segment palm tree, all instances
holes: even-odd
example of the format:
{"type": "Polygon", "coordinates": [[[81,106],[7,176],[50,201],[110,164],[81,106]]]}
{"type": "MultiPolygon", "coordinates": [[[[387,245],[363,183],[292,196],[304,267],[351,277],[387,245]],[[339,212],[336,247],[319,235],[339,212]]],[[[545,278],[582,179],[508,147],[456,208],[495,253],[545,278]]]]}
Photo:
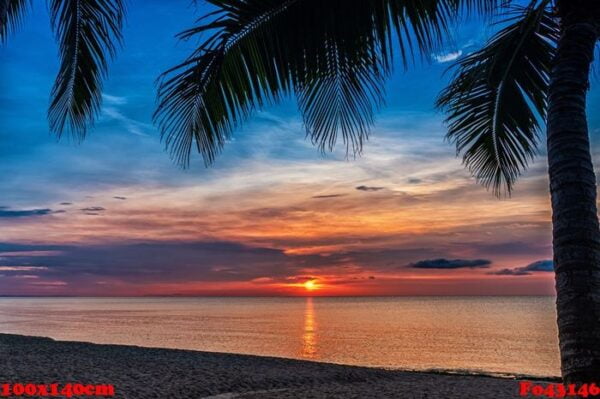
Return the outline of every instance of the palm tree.
{"type": "Polygon", "coordinates": [[[480,50],[458,61],[454,78],[440,96],[437,105],[448,113],[448,136],[476,179],[499,195],[510,194],[515,182],[536,153],[542,124],[546,121],[550,185],[552,200],[558,323],[563,378],[568,383],[600,381],[600,232],[597,219],[595,177],[591,161],[585,107],[592,54],[600,31],[600,4],[591,0],[532,0],[525,6],[489,0],[207,0],[215,8],[194,27],[181,33],[182,40],[204,35],[199,46],[185,61],[162,74],[155,118],[172,156],[187,165],[193,146],[210,165],[233,130],[257,109],[291,94],[295,94],[308,136],[323,150],[332,148],[340,136],[348,151],[360,152],[377,108],[384,102],[383,83],[391,72],[394,51],[399,52],[406,68],[418,54],[427,56],[448,34],[449,24],[464,12],[497,13],[505,16],[499,32],[480,50]]]}
{"type": "Polygon", "coordinates": [[[454,79],[438,98],[438,105],[448,110],[449,137],[463,154],[464,162],[481,182],[496,189],[503,186],[509,191],[529,160],[535,155],[540,129],[540,118],[546,121],[549,175],[552,208],[554,265],[557,297],[557,310],[562,374],[566,382],[600,382],[600,237],[596,201],[596,181],[590,153],[586,112],[586,95],[594,49],[600,33],[600,4],[592,1],[558,0],[551,10],[551,1],[532,1],[513,16],[512,23],[501,31],[481,50],[461,60],[454,79]]]}
{"type": "MultiPolygon", "coordinates": [[[[600,4],[592,0],[530,0],[527,6],[512,5],[506,0],[207,0],[215,10],[198,21],[198,25],[181,33],[182,40],[202,37],[199,46],[185,61],[161,75],[155,120],[172,156],[186,166],[194,146],[208,165],[213,161],[234,129],[249,117],[255,109],[278,101],[289,95],[296,95],[308,136],[323,150],[333,148],[340,137],[348,152],[359,152],[372,124],[376,110],[384,103],[384,83],[391,73],[396,51],[406,68],[419,56],[427,56],[449,36],[449,25],[465,12],[506,14],[501,30],[479,51],[457,62],[455,77],[438,99],[437,105],[448,113],[448,136],[477,180],[499,195],[511,192],[515,182],[535,155],[542,126],[546,121],[550,187],[552,202],[558,321],[563,379],[568,383],[600,381],[600,291],[600,232],[597,215],[595,178],[590,155],[585,104],[593,52],[600,30],[600,4]]],[[[123,14],[122,0],[49,0],[52,24],[60,45],[61,67],[52,94],[49,116],[51,129],[60,136],[65,130],[82,139],[100,108],[102,79],[120,36],[123,14]]],[[[28,7],[28,0],[0,0],[0,44],[18,24],[28,7]]]]}
{"type": "MultiPolygon", "coordinates": [[[[49,0],[48,5],[52,27],[58,43],[60,56],[60,67],[52,90],[48,116],[51,131],[59,137],[65,132],[71,133],[76,140],[84,139],[90,125],[92,125],[101,107],[102,95],[102,80],[107,73],[108,61],[115,55],[116,45],[121,39],[121,31],[125,12],[123,0],[49,0]]],[[[8,37],[19,25],[33,2],[32,0],[0,0],[0,45],[5,43],[8,37]]]]}

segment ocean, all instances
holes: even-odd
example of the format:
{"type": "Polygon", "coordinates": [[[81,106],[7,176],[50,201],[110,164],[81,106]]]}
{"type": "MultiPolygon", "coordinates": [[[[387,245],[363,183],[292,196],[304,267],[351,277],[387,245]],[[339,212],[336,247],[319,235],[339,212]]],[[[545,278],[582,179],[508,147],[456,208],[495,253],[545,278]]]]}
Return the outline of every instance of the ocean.
{"type": "Polygon", "coordinates": [[[146,298],[0,298],[0,332],[51,337],[60,340],[68,340],[271,356],[365,366],[415,370],[437,370],[507,375],[560,376],[554,297],[376,297],[240,298],[236,297],[202,298],[146,298]]]}

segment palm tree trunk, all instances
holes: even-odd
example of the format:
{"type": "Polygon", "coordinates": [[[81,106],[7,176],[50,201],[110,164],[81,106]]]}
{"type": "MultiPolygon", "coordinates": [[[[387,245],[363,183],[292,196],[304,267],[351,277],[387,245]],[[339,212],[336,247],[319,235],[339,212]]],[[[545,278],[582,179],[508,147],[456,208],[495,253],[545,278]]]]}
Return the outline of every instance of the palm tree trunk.
{"type": "Polygon", "coordinates": [[[600,231],[597,217],[595,176],[591,159],[586,112],[586,94],[589,84],[589,72],[598,35],[598,27],[590,17],[588,13],[580,12],[582,18],[575,18],[572,12],[562,20],[562,30],[551,78],[547,132],[548,157],[553,217],[553,239],[561,365],[564,380],[568,383],[600,382],[600,231]]]}

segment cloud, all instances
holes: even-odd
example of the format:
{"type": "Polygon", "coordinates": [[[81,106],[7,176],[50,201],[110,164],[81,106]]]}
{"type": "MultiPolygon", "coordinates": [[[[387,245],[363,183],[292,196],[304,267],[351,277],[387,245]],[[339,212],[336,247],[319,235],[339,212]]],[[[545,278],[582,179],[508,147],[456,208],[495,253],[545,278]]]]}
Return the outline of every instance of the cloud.
{"type": "MultiPolygon", "coordinates": [[[[521,255],[538,256],[542,258],[547,256],[552,253],[551,243],[547,241],[536,240],[533,235],[528,242],[524,241],[514,241],[496,242],[492,243],[468,241],[457,244],[466,249],[470,250],[487,257],[511,255],[521,255]]],[[[513,231],[524,228],[529,229],[541,229],[550,230],[545,221],[539,224],[534,223],[530,225],[509,222],[505,227],[512,229],[513,231]]],[[[497,224],[492,228],[501,228],[503,224],[497,224]]],[[[481,227],[482,230],[487,227],[481,227]]]]}
{"type": "Polygon", "coordinates": [[[0,207],[0,218],[17,218],[22,217],[41,216],[48,215],[54,213],[51,209],[46,208],[42,209],[16,210],[11,210],[7,207],[0,207]]]}
{"type": "Polygon", "coordinates": [[[517,276],[530,275],[535,272],[554,272],[553,264],[553,260],[540,260],[527,265],[523,267],[509,269],[507,268],[492,272],[487,273],[489,274],[496,275],[508,275],[517,276]]]}
{"type": "Polygon", "coordinates": [[[116,121],[121,123],[129,133],[139,136],[149,136],[145,131],[152,129],[151,125],[146,124],[133,119],[126,116],[120,111],[115,107],[108,106],[103,108],[102,115],[111,120],[116,121]]]}
{"type": "Polygon", "coordinates": [[[0,256],[6,256],[6,253],[24,253],[37,252],[56,251],[60,251],[64,249],[68,249],[68,246],[60,245],[46,245],[26,244],[10,243],[6,243],[0,242],[0,256]]]}
{"type": "Polygon", "coordinates": [[[361,191],[372,192],[382,190],[385,188],[383,187],[381,187],[369,186],[362,185],[360,186],[355,187],[355,189],[361,191]]]}
{"type": "Polygon", "coordinates": [[[0,266],[0,271],[4,272],[9,271],[18,271],[16,272],[30,271],[47,270],[48,268],[44,266],[0,266]]]}
{"type": "Polygon", "coordinates": [[[102,93],[102,98],[105,103],[105,104],[112,105],[123,105],[127,103],[127,101],[126,97],[125,97],[110,95],[106,93],[102,93]]]}
{"type": "MultiPolygon", "coordinates": [[[[344,252],[326,254],[291,254],[282,249],[265,246],[253,246],[234,241],[184,241],[170,240],[98,244],[50,245],[0,243],[0,272],[6,272],[6,278],[0,279],[0,294],[38,294],[42,292],[31,284],[34,278],[16,282],[10,279],[19,274],[36,275],[39,283],[61,281],[67,284],[61,293],[89,295],[104,294],[134,294],[153,285],[172,285],[173,292],[179,292],[177,287],[197,284],[204,287],[243,282],[282,284],[301,282],[321,276],[345,276],[340,281],[347,281],[351,284],[367,284],[375,280],[384,281],[386,275],[399,273],[398,265],[405,264],[418,253],[436,253],[425,248],[344,252]],[[105,285],[100,287],[97,281],[109,281],[112,287],[109,293],[105,285]]],[[[170,293],[160,288],[162,293],[170,293]]]]}
{"type": "Polygon", "coordinates": [[[129,133],[140,136],[148,136],[147,132],[153,130],[152,125],[139,121],[128,116],[121,110],[128,102],[126,97],[113,96],[103,93],[102,96],[104,101],[104,105],[102,109],[102,117],[107,120],[120,123],[129,133]]]}
{"type": "Polygon", "coordinates": [[[453,61],[457,59],[463,54],[462,50],[456,50],[458,51],[448,52],[444,53],[432,54],[433,59],[437,62],[440,63],[444,63],[453,61]]]}
{"type": "Polygon", "coordinates": [[[58,205],[68,206],[73,204],[74,203],[68,202],[62,202],[58,205]]]}
{"type": "Polygon", "coordinates": [[[81,211],[86,212],[99,212],[107,210],[103,207],[97,206],[93,206],[95,207],[88,207],[80,209],[81,211]]]}
{"type": "Polygon", "coordinates": [[[121,200],[126,200],[127,198],[128,197],[120,196],[113,196],[114,199],[121,200]]]}
{"type": "Polygon", "coordinates": [[[334,198],[346,196],[343,194],[331,194],[329,195],[320,195],[312,196],[313,199],[317,199],[334,198]]]}
{"type": "Polygon", "coordinates": [[[416,178],[410,178],[409,180],[408,178],[408,183],[411,184],[418,184],[422,183],[422,179],[416,178]]]}
{"type": "Polygon", "coordinates": [[[475,259],[471,260],[465,259],[451,259],[440,258],[436,259],[423,260],[413,263],[408,266],[412,268],[433,269],[448,269],[471,268],[488,268],[492,261],[485,259],[475,259]]]}
{"type": "MultiPolygon", "coordinates": [[[[203,281],[231,281],[246,280],[262,277],[286,277],[294,273],[294,259],[281,250],[264,247],[253,247],[235,242],[219,241],[208,241],[186,242],[168,241],[102,245],[81,245],[61,246],[59,252],[48,253],[47,250],[58,248],[54,246],[0,243],[0,256],[3,250],[13,251],[10,256],[0,257],[0,271],[21,271],[36,272],[43,279],[55,279],[75,283],[87,281],[87,288],[92,287],[98,277],[111,278],[130,283],[149,283],[203,281]]],[[[9,288],[8,282],[0,283],[0,290],[9,288]]]]}

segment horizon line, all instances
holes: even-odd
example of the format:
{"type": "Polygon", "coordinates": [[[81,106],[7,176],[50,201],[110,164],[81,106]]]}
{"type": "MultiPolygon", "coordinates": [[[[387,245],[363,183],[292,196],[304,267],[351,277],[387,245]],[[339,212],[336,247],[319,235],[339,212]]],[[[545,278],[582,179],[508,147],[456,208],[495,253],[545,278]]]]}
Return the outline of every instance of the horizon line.
{"type": "Polygon", "coordinates": [[[509,294],[483,295],[461,294],[454,295],[450,294],[440,295],[176,295],[85,295],[6,295],[0,294],[0,298],[415,298],[438,297],[533,297],[556,297],[556,294],[523,294],[517,295],[509,294]]]}

